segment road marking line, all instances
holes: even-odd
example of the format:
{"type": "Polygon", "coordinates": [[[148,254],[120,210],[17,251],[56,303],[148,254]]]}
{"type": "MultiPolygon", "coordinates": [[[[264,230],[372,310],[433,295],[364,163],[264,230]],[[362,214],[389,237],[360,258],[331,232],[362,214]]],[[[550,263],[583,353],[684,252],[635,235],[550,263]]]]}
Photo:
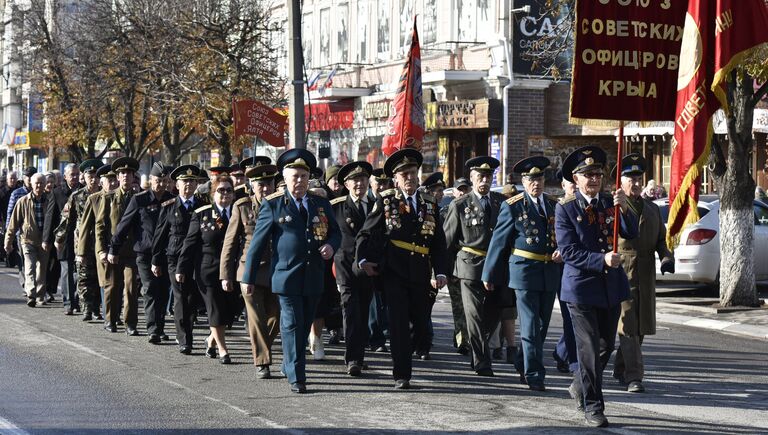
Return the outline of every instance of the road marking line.
{"type": "Polygon", "coordinates": [[[29,433],[21,429],[6,419],[0,416],[0,435],[29,435],[29,433]]]}

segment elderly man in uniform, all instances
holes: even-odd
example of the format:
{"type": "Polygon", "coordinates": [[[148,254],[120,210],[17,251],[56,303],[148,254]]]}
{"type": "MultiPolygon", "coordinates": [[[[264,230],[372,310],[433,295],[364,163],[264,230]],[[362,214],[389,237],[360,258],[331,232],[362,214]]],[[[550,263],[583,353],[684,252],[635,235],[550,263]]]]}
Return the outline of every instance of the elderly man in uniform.
{"type": "MultiPolygon", "coordinates": [[[[447,286],[450,299],[453,319],[454,323],[453,344],[459,354],[466,355],[471,349],[467,327],[466,317],[464,311],[461,290],[460,280],[457,276],[453,275],[449,277],[447,286]]],[[[455,180],[453,188],[453,202],[471,190],[472,186],[470,182],[464,177],[460,177],[455,180]]],[[[441,209],[441,214],[445,222],[449,208],[450,204],[441,209]],[[443,216],[443,208],[446,214],[443,216]]],[[[455,262],[456,257],[456,253],[451,252],[449,258],[455,262]]],[[[447,245],[450,253],[452,243],[448,242],[447,245]]],[[[455,263],[451,269],[455,271],[455,263]]],[[[448,235],[446,231],[447,242],[448,240],[448,235]]]]}
{"type": "MultiPolygon", "coordinates": [[[[237,200],[234,204],[231,218],[223,243],[220,270],[220,277],[224,291],[232,291],[242,279],[245,270],[247,255],[261,205],[265,198],[274,192],[274,180],[277,173],[277,167],[271,163],[271,159],[263,155],[249,159],[245,174],[250,181],[252,189],[252,196],[237,200]]],[[[279,331],[279,322],[280,308],[276,295],[271,292],[270,281],[270,262],[271,252],[264,251],[258,270],[253,292],[241,292],[247,312],[248,329],[254,362],[257,368],[257,378],[262,379],[271,378],[270,366],[272,362],[272,345],[279,331]]]]}
{"type": "Polygon", "coordinates": [[[385,174],[383,168],[377,168],[373,169],[370,180],[370,184],[371,190],[374,195],[378,196],[382,191],[390,189],[393,187],[393,180],[385,174]]]}
{"type": "Polygon", "coordinates": [[[207,196],[197,195],[196,191],[202,170],[194,165],[182,165],[171,172],[170,178],[175,181],[178,195],[161,203],[161,207],[152,241],[152,248],[151,271],[155,277],[168,276],[172,287],[174,302],[174,315],[176,338],[180,353],[190,355],[193,347],[193,331],[195,311],[194,302],[195,295],[199,291],[194,277],[189,277],[182,283],[175,280],[175,274],[167,271],[175,271],[182,246],[188,231],[192,214],[195,209],[208,203],[207,196]]]}
{"type": "Polygon", "coordinates": [[[286,151],[280,155],[277,162],[286,182],[286,188],[266,197],[261,206],[247,256],[241,287],[246,294],[253,294],[264,250],[271,244],[272,254],[272,291],[278,295],[281,310],[280,327],[283,351],[283,370],[294,393],[306,393],[305,350],[317,303],[324,290],[323,279],[325,261],[330,259],[338,248],[341,240],[340,232],[330,203],[325,199],[307,192],[310,172],[316,165],[316,158],[311,152],[299,148],[286,151]]]}
{"type": "Polygon", "coordinates": [[[95,242],[98,261],[107,265],[106,272],[106,284],[104,290],[106,324],[104,328],[110,332],[117,332],[117,324],[120,318],[120,308],[123,304],[123,318],[126,326],[125,331],[128,336],[137,336],[138,310],[138,299],[139,293],[137,277],[136,255],[133,249],[133,234],[128,234],[124,244],[119,251],[110,251],[111,240],[134,192],[133,184],[135,173],[139,167],[139,161],[130,157],[121,157],[114,161],[111,170],[117,174],[119,188],[105,194],[101,208],[97,211],[95,223],[95,242]]]}
{"type": "Polygon", "coordinates": [[[391,352],[393,360],[393,375],[396,389],[409,389],[412,372],[411,356],[415,344],[411,340],[409,324],[413,324],[415,337],[424,336],[427,323],[425,316],[429,302],[427,287],[434,272],[435,282],[433,288],[440,288],[447,283],[448,265],[445,238],[439,215],[438,204],[432,196],[417,191],[419,186],[418,171],[424,157],[416,150],[407,148],[395,152],[385,161],[384,172],[395,179],[396,188],[382,192],[368,216],[356,240],[358,266],[369,276],[378,276],[388,304],[391,352]]]}
{"type": "Polygon", "coordinates": [[[646,389],[642,383],[644,373],[644,366],[641,346],[646,335],[654,335],[656,331],[655,264],[654,254],[658,254],[661,264],[661,273],[674,273],[674,255],[666,246],[666,229],[658,207],[652,200],[641,197],[643,178],[646,167],[645,159],[638,154],[629,154],[621,160],[621,188],[628,197],[628,206],[639,218],[639,233],[636,238],[628,240],[620,237],[618,245],[623,267],[629,279],[630,299],[622,303],[618,329],[619,337],[619,346],[614,363],[613,376],[625,385],[629,392],[642,392],[646,389]]]}
{"type": "Polygon", "coordinates": [[[621,238],[632,239],[638,235],[638,217],[628,208],[626,194],[620,188],[612,196],[602,192],[606,156],[603,150],[593,145],[577,149],[566,158],[562,167],[563,178],[577,184],[578,190],[574,196],[567,197],[557,206],[555,214],[555,226],[558,248],[565,264],[563,269],[561,297],[568,305],[574,330],[579,369],[568,391],[584,410],[587,424],[597,427],[605,427],[609,423],[604,414],[604,402],[602,390],[603,371],[614,348],[617,327],[622,301],[629,299],[629,285],[626,274],[622,267],[620,254],[612,251],[613,239],[613,225],[616,207],[620,208],[618,215],[621,238]]]}
{"type": "Polygon", "coordinates": [[[551,162],[544,156],[532,156],[519,161],[513,168],[513,172],[521,174],[524,192],[507,199],[501,210],[491,242],[483,271],[483,279],[487,289],[492,291],[498,284],[503,284],[508,271],[508,286],[515,291],[520,324],[521,349],[516,362],[516,368],[532,391],[545,391],[545,368],[543,362],[543,347],[550,320],[556,292],[560,284],[560,270],[557,264],[562,261],[556,245],[554,226],[555,200],[544,193],[544,172],[551,162]]]}
{"type": "Polygon", "coordinates": [[[90,159],[81,163],[78,169],[82,176],[85,185],[72,193],[61,211],[61,217],[59,225],[54,230],[54,244],[58,251],[70,251],[77,274],[77,288],[80,304],[84,314],[83,321],[92,320],[93,312],[100,316],[100,305],[99,286],[96,278],[95,267],[95,259],[92,254],[88,260],[94,260],[84,266],[82,259],[78,260],[77,251],[80,228],[80,220],[84,213],[88,197],[99,191],[99,179],[97,172],[103,165],[102,161],[97,159],[90,159]],[[89,276],[85,277],[83,273],[86,269],[89,276]]]}
{"type": "Polygon", "coordinates": [[[166,309],[169,295],[168,290],[170,283],[167,275],[154,276],[151,270],[152,250],[153,239],[159,216],[162,203],[173,197],[167,190],[167,179],[173,168],[156,161],[150,170],[149,183],[149,189],[136,194],[131,197],[111,239],[109,253],[114,256],[119,255],[123,245],[130,238],[134,242],[132,247],[143,289],[145,318],[149,344],[157,344],[169,337],[164,333],[166,309]]]}
{"type": "MultiPolygon", "coordinates": [[[[558,298],[563,325],[563,332],[560,337],[552,354],[557,366],[557,370],[562,373],[575,373],[578,369],[578,364],[576,352],[576,347],[572,324],[567,305],[562,299],[558,287],[558,298]]],[[[566,180],[562,177],[562,171],[558,170],[555,177],[560,181],[564,194],[559,201],[574,195],[576,191],[576,186],[573,182],[566,180]]]]}
{"type": "Polygon", "coordinates": [[[465,337],[471,350],[472,367],[479,376],[493,376],[489,340],[499,320],[500,308],[498,301],[499,291],[492,292],[485,289],[482,282],[482,274],[494,230],[504,198],[501,194],[490,190],[493,173],[500,163],[497,159],[485,155],[468,160],[464,166],[472,182],[472,191],[454,200],[449,206],[444,226],[447,245],[450,253],[455,253],[454,275],[460,282],[460,294],[458,299],[463,305],[462,313],[465,317],[466,333],[465,337]]]}
{"type": "Polygon", "coordinates": [[[344,185],[349,194],[331,200],[337,220],[340,226],[342,238],[340,247],[334,257],[336,277],[340,293],[345,337],[345,349],[344,360],[348,375],[353,376],[360,376],[364,364],[365,348],[368,341],[368,315],[372,297],[372,281],[357,265],[355,259],[355,240],[376,200],[368,190],[369,181],[373,168],[369,163],[362,161],[347,163],[339,170],[337,177],[344,185]]]}
{"type": "MultiPolygon", "coordinates": [[[[388,318],[387,309],[383,292],[376,290],[377,286],[377,279],[375,278],[371,281],[374,289],[368,315],[369,340],[368,345],[373,352],[388,353],[389,351],[386,345],[386,337],[388,330],[388,318]]],[[[377,199],[382,192],[393,187],[393,180],[385,174],[383,168],[377,168],[372,170],[370,181],[371,191],[377,199]]]]}

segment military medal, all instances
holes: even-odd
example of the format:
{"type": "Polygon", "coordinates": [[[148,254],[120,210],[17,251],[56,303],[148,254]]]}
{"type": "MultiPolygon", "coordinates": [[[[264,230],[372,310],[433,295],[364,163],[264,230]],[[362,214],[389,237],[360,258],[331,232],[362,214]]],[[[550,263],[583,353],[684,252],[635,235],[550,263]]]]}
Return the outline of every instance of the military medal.
{"type": "Polygon", "coordinates": [[[477,225],[478,223],[477,219],[472,219],[472,225],[477,225]]]}
{"type": "Polygon", "coordinates": [[[285,218],[285,222],[290,222],[292,221],[292,217],[289,215],[288,214],[285,218]]]}

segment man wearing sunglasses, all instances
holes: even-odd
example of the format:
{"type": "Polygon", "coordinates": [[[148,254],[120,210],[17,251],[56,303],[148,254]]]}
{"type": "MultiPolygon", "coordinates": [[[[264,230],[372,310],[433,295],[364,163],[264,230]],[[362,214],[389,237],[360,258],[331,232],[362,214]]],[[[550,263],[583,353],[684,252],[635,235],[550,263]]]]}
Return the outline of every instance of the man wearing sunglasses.
{"type": "Polygon", "coordinates": [[[629,299],[629,285],[626,273],[621,266],[621,256],[613,250],[613,223],[616,218],[615,207],[620,207],[619,220],[620,236],[625,239],[634,239],[638,234],[638,218],[628,206],[626,194],[620,189],[611,195],[602,192],[606,155],[602,149],[594,146],[578,148],[566,158],[562,167],[563,179],[577,184],[577,192],[557,205],[555,213],[555,229],[558,249],[564,262],[561,286],[561,300],[566,302],[571,316],[575,339],[579,366],[568,392],[579,402],[579,409],[584,409],[587,425],[603,428],[609,424],[604,414],[604,403],[602,391],[602,374],[613,350],[622,301],[629,299]]]}

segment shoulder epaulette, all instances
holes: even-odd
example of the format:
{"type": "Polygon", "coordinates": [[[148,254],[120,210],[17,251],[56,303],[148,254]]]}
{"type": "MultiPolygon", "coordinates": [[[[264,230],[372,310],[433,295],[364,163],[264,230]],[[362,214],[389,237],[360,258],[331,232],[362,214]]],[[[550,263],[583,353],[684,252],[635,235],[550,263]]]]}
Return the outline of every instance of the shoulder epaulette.
{"type": "Polygon", "coordinates": [[[176,199],[177,198],[172,198],[168,200],[167,200],[160,204],[164,207],[172,204],[175,203],[176,199]]]}
{"type": "Polygon", "coordinates": [[[573,195],[568,195],[560,199],[560,204],[566,204],[575,200],[577,196],[573,195]]]}
{"type": "Polygon", "coordinates": [[[134,196],[147,195],[150,191],[151,190],[147,189],[135,194],[134,196]]]}
{"type": "Polygon", "coordinates": [[[547,200],[554,203],[555,202],[557,202],[557,198],[549,194],[545,193],[544,196],[545,200],[547,200]]]}
{"type": "Polygon", "coordinates": [[[425,193],[421,193],[421,194],[425,201],[429,201],[430,202],[435,203],[436,201],[435,197],[429,194],[425,193]]]}
{"type": "Polygon", "coordinates": [[[348,196],[344,195],[333,199],[330,201],[331,205],[335,205],[340,203],[346,201],[347,197],[348,196]]]}
{"type": "Polygon", "coordinates": [[[524,192],[522,193],[520,193],[512,197],[507,199],[506,202],[507,204],[511,205],[521,200],[524,196],[524,192]]]}
{"type": "Polygon", "coordinates": [[[272,200],[278,198],[279,198],[284,195],[284,192],[282,191],[278,191],[280,192],[275,192],[269,195],[264,199],[268,200],[272,200]]]}
{"type": "Polygon", "coordinates": [[[251,198],[249,197],[244,197],[242,198],[241,198],[236,201],[235,201],[234,205],[238,206],[242,204],[249,203],[251,202],[251,198]]]}
{"type": "Polygon", "coordinates": [[[207,204],[194,210],[195,213],[198,213],[206,210],[211,208],[212,206],[211,204],[207,204]]]}
{"type": "Polygon", "coordinates": [[[395,194],[396,193],[396,189],[392,188],[393,189],[388,189],[381,192],[380,191],[380,196],[384,197],[385,196],[390,196],[395,194]]]}

